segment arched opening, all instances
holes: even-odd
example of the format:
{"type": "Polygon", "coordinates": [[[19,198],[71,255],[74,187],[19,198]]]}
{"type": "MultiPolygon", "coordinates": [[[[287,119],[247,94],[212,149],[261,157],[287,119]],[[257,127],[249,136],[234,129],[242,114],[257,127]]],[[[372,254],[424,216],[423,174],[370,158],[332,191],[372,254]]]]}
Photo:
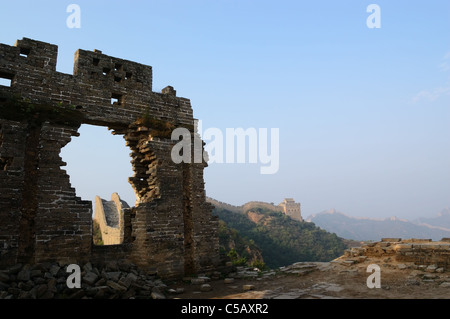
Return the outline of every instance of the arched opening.
{"type": "Polygon", "coordinates": [[[70,177],[71,184],[76,190],[77,195],[83,199],[93,201],[93,239],[95,245],[106,245],[121,244],[123,240],[123,210],[134,205],[137,197],[127,179],[134,175],[131,163],[130,150],[126,147],[124,138],[120,135],[113,135],[106,127],[84,124],[78,130],[80,136],[75,138],[62,149],[61,156],[67,164],[66,169],[67,173],[70,177]]]}

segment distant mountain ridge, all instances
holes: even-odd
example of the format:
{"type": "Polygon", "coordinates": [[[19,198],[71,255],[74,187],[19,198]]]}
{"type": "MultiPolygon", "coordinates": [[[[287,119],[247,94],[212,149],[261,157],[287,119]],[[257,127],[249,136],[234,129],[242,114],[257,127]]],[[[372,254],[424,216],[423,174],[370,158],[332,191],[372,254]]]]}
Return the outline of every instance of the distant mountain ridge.
{"type": "MultiPolygon", "coordinates": [[[[395,217],[380,219],[365,217],[355,217],[347,215],[334,209],[327,210],[310,216],[304,219],[306,222],[310,222],[328,232],[336,234],[340,238],[357,241],[366,241],[371,240],[378,241],[382,238],[388,237],[413,238],[428,238],[436,241],[445,238],[450,238],[450,208],[446,207],[434,217],[420,218],[412,220],[402,219],[395,217]]],[[[210,198],[206,199],[218,209],[226,210],[242,214],[252,208],[263,208],[270,209],[274,205],[269,203],[259,202],[249,202],[240,206],[235,206],[210,198]]]]}
{"type": "Polygon", "coordinates": [[[449,229],[450,231],[450,207],[446,207],[434,217],[429,218],[425,218],[423,217],[415,219],[413,222],[420,224],[424,224],[441,228],[449,229]]]}
{"type": "Polygon", "coordinates": [[[364,241],[369,240],[379,240],[384,237],[417,238],[429,238],[433,240],[439,240],[445,237],[450,237],[450,209],[446,208],[438,216],[431,218],[420,218],[413,221],[393,217],[382,219],[376,219],[364,217],[353,217],[337,211],[333,209],[309,216],[306,221],[312,222],[325,230],[335,233],[340,237],[348,239],[364,241]]]}

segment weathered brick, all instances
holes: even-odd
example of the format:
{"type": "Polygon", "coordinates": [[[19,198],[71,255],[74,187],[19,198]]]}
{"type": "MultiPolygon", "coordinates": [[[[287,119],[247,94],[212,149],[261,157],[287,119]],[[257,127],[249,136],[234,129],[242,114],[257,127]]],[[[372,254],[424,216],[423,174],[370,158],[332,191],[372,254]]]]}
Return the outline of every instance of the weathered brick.
{"type": "Polygon", "coordinates": [[[0,267],[21,262],[58,261],[62,263],[84,263],[90,260],[110,260],[127,259],[142,267],[164,276],[174,276],[213,269],[219,264],[218,221],[212,214],[212,206],[205,201],[203,174],[206,163],[192,164],[175,164],[171,158],[171,149],[177,143],[169,138],[172,128],[184,126],[194,133],[193,111],[189,99],[176,96],[176,90],[168,85],[161,93],[152,92],[152,67],[134,62],[105,55],[98,51],[78,50],[75,54],[74,75],[55,72],[58,49],[56,45],[24,38],[12,46],[0,44],[0,75],[11,78],[11,87],[0,86],[0,142],[1,170],[0,221],[1,254],[0,267]],[[129,180],[138,198],[138,205],[124,211],[122,232],[119,237],[120,245],[96,247],[92,244],[92,203],[78,198],[66,171],[60,168],[67,165],[60,157],[61,149],[77,136],[79,127],[83,123],[110,127],[114,134],[122,135],[131,151],[132,164],[135,174],[129,180]],[[11,115],[11,102],[29,111],[11,115]],[[27,57],[20,55],[25,49],[27,57]]]}

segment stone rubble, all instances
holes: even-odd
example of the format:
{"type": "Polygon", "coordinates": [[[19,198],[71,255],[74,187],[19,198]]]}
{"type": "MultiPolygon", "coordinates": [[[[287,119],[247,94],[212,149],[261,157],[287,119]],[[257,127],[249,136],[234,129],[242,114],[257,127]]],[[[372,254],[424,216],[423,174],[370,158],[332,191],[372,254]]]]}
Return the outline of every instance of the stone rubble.
{"type": "MultiPolygon", "coordinates": [[[[358,247],[351,248],[342,256],[330,262],[299,262],[288,266],[275,269],[261,271],[250,267],[235,267],[231,273],[226,274],[222,282],[230,289],[230,298],[237,299],[331,299],[348,298],[351,293],[358,298],[366,298],[369,292],[373,293],[377,291],[366,287],[367,269],[368,265],[374,263],[380,266],[384,274],[404,274],[400,281],[393,281],[383,282],[380,295],[395,290],[397,294],[401,287],[426,287],[432,291],[433,287],[450,288],[450,273],[447,269],[447,253],[450,253],[450,245],[449,241],[434,242],[430,240],[416,239],[403,240],[399,238],[390,238],[358,247]],[[345,277],[351,282],[352,278],[357,278],[367,290],[360,292],[351,292],[345,282],[336,283],[332,281],[327,282],[320,280],[313,283],[310,278],[316,272],[323,272],[323,276],[315,274],[315,278],[324,278],[331,273],[334,273],[334,278],[345,277]],[[277,287],[278,279],[285,278],[293,275],[293,279],[300,276],[301,288],[292,288],[281,285],[277,287]],[[267,282],[273,282],[274,288],[268,288],[267,282]],[[259,283],[264,284],[258,289],[259,283]]],[[[202,296],[203,291],[196,291],[198,298],[207,298],[202,296]]],[[[214,292],[215,281],[213,281],[209,284],[214,292]]]]}
{"type": "Polygon", "coordinates": [[[366,244],[361,247],[356,247],[346,250],[344,255],[338,259],[341,263],[349,265],[362,262],[369,257],[387,257],[391,261],[399,262],[405,265],[409,262],[411,267],[425,267],[426,271],[433,272],[438,271],[443,272],[445,268],[449,268],[450,264],[450,239],[444,238],[439,241],[433,241],[430,239],[419,239],[383,238],[378,242],[373,242],[366,244]]]}
{"type": "MultiPolygon", "coordinates": [[[[54,298],[75,299],[150,299],[183,298],[186,288],[199,298],[207,298],[220,285],[227,288],[239,298],[270,299],[321,299],[340,298],[347,293],[344,282],[337,283],[324,281],[321,274],[314,274],[322,271],[324,276],[332,272],[340,276],[351,278],[367,274],[366,267],[372,263],[378,264],[386,271],[398,272],[405,275],[402,285],[408,287],[431,285],[442,288],[450,288],[450,274],[437,258],[435,264],[422,264],[397,258],[396,248],[397,242],[382,241],[365,246],[351,249],[342,256],[330,262],[300,262],[276,269],[262,270],[250,267],[232,267],[223,273],[216,271],[183,278],[176,281],[183,286],[169,287],[171,283],[165,282],[154,274],[143,271],[130,261],[108,262],[103,265],[93,264],[89,262],[82,266],[82,289],[68,288],[66,282],[69,275],[66,271],[66,266],[55,263],[43,263],[34,265],[18,264],[0,272],[0,299],[50,299],[54,298]],[[279,285],[277,279],[289,277],[307,284],[294,288],[279,285]],[[310,282],[311,275],[317,277],[320,281],[310,282]],[[259,284],[265,284],[269,289],[258,289],[259,284]],[[271,286],[267,286],[267,282],[272,282],[271,286]],[[372,254],[376,250],[376,257],[372,254]],[[380,248],[385,252],[381,254],[380,248]]],[[[396,284],[383,284],[382,289],[386,291],[399,288],[396,284]]]]}
{"type": "MultiPolygon", "coordinates": [[[[18,264],[12,267],[0,271],[0,299],[152,299],[166,299],[164,292],[167,286],[154,275],[147,274],[129,261],[109,262],[102,266],[94,265],[87,263],[81,269],[81,288],[68,288],[67,280],[71,273],[66,271],[67,267],[56,263],[42,263],[33,265],[27,264],[18,264]]],[[[185,290],[177,290],[173,293],[180,294],[185,290]]]]}

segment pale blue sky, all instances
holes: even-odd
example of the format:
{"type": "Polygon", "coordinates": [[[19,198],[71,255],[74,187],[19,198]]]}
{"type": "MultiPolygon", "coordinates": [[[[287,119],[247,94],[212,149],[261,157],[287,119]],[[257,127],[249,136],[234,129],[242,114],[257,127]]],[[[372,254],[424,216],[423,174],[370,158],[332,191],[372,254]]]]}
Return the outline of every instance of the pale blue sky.
{"type": "MultiPolygon", "coordinates": [[[[206,195],[237,205],[253,200],[280,203],[284,197],[292,197],[301,202],[304,217],[333,207],[352,216],[415,218],[434,215],[450,204],[450,6],[449,0],[413,1],[330,1],[261,1],[239,0],[179,1],[0,1],[0,42],[11,45],[23,36],[59,45],[58,72],[72,73],[74,52],[79,48],[87,50],[98,49],[107,54],[153,66],[153,90],[158,91],[168,85],[174,86],[178,95],[191,99],[195,117],[202,120],[203,128],[280,128],[280,168],[276,175],[260,175],[259,164],[213,164],[205,169],[206,195]],[[68,29],[66,7],[73,2],[81,7],[81,29],[68,29]],[[373,2],[381,7],[381,29],[368,29],[366,7],[373,2]]],[[[84,199],[92,199],[97,194],[107,198],[115,190],[132,205],[134,200],[127,178],[132,174],[127,150],[121,137],[113,137],[103,128],[82,127],[80,138],[75,139],[62,152],[73,185],[84,199]]]]}

